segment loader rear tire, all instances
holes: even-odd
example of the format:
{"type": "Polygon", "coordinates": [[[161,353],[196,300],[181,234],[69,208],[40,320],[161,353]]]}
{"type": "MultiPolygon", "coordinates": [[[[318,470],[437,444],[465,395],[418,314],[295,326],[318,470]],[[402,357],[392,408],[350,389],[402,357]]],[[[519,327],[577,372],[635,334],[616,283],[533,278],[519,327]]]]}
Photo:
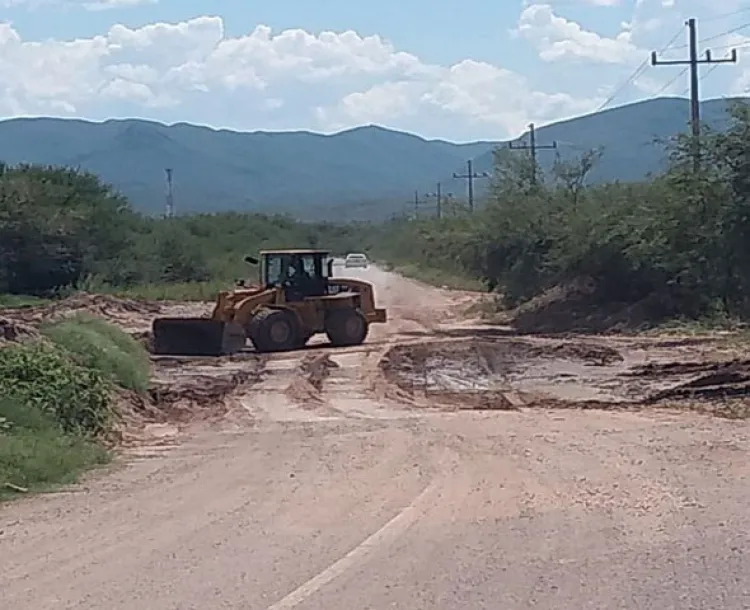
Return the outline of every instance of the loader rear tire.
{"type": "Polygon", "coordinates": [[[249,325],[249,336],[257,352],[271,352],[288,351],[296,348],[299,343],[299,331],[297,322],[292,313],[283,310],[265,309],[254,316],[249,325]]]}
{"type": "Polygon", "coordinates": [[[326,333],[330,341],[333,346],[350,346],[362,344],[365,340],[369,331],[369,324],[363,313],[358,309],[342,309],[331,311],[327,316],[325,328],[326,333]]]}

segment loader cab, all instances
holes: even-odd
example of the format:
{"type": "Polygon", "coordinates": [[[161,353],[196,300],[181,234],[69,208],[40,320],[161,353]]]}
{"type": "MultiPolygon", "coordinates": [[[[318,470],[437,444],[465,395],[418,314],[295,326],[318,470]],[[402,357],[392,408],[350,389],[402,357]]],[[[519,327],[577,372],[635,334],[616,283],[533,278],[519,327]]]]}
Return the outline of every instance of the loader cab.
{"type": "Polygon", "coordinates": [[[281,250],[277,251],[260,251],[260,261],[246,257],[246,261],[260,264],[259,274],[260,284],[267,288],[280,287],[284,289],[286,300],[291,301],[301,300],[306,297],[318,297],[327,294],[328,279],[332,276],[332,262],[328,251],[318,250],[281,250]]]}

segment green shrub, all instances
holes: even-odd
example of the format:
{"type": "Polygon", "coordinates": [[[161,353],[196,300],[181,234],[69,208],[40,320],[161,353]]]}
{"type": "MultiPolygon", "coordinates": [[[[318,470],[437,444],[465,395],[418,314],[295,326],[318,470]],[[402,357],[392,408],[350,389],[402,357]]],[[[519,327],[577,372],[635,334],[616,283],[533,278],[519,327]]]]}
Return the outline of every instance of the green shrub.
{"type": "Polygon", "coordinates": [[[10,485],[31,489],[39,489],[54,485],[74,482],[79,474],[85,469],[106,463],[110,456],[104,448],[78,434],[66,434],[61,430],[53,416],[34,406],[3,398],[0,402],[0,420],[7,423],[0,427],[0,499],[14,493],[10,485]]]}
{"type": "Polygon", "coordinates": [[[0,348],[0,396],[15,403],[37,409],[53,418],[64,432],[98,435],[104,433],[109,427],[113,413],[110,404],[110,386],[98,370],[88,369],[76,364],[62,350],[40,343],[31,343],[0,348]]]}
{"type": "Polygon", "coordinates": [[[82,314],[65,320],[44,325],[42,329],[43,334],[55,344],[70,353],[81,366],[97,371],[114,383],[124,388],[142,393],[146,392],[149,383],[150,361],[147,352],[135,339],[106,321],[89,315],[82,314]]]}
{"type": "Polygon", "coordinates": [[[50,300],[28,295],[4,294],[0,294],[0,309],[11,308],[25,308],[38,306],[47,304],[50,300]]]}
{"type": "Polygon", "coordinates": [[[99,286],[95,292],[107,293],[115,296],[153,301],[186,301],[201,302],[205,301],[214,302],[219,291],[234,289],[231,281],[218,281],[199,282],[136,284],[125,289],[109,286],[99,286]]]}

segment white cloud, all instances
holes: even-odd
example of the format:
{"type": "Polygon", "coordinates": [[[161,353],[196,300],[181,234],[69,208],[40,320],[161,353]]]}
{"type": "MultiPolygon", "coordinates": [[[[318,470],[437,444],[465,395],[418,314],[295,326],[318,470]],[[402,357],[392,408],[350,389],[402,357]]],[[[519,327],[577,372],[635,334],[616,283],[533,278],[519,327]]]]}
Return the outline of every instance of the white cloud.
{"type": "Polygon", "coordinates": [[[365,91],[349,94],[333,107],[318,109],[318,118],[338,129],[361,123],[381,122],[396,118],[398,127],[408,128],[413,117],[421,117],[436,123],[460,119],[470,124],[487,126],[495,133],[515,134],[524,130],[530,121],[542,123],[592,110],[598,100],[579,98],[563,93],[545,93],[534,91],[526,79],[511,71],[481,62],[465,60],[451,67],[438,69],[430,80],[391,82],[376,85],[365,91]]]}
{"type": "MultiPolygon", "coordinates": [[[[564,0],[560,4],[554,0],[538,2],[526,1],[514,34],[533,44],[541,60],[550,63],[565,63],[566,69],[575,64],[585,64],[591,67],[609,65],[613,69],[602,90],[617,96],[613,103],[623,103],[639,96],[687,95],[687,76],[682,73],[685,66],[651,68],[648,64],[651,52],[656,51],[662,60],[686,60],[688,54],[686,19],[697,16],[701,55],[705,49],[711,49],[715,59],[726,56],[732,47],[738,47],[742,58],[742,49],[750,48],[749,26],[750,9],[745,0],[641,0],[636,0],[630,19],[621,24],[620,31],[607,36],[585,29],[579,24],[556,13],[556,7],[568,7],[572,4],[618,7],[621,15],[625,3],[614,0],[564,0]]],[[[750,69],[744,69],[741,61],[737,66],[701,67],[701,90],[719,94],[750,94],[750,69]],[[710,82],[702,82],[710,75],[710,82]]]]}
{"type": "MultiPolygon", "coordinates": [[[[522,11],[516,33],[534,44],[539,51],[540,58],[546,61],[575,60],[611,64],[626,64],[643,55],[643,51],[633,44],[631,31],[623,31],[613,38],[608,38],[591,31],[585,30],[577,23],[556,15],[549,4],[534,4],[527,7],[522,11]]],[[[607,3],[600,0],[593,3],[611,7],[611,2],[607,3]]]]}
{"type": "Polygon", "coordinates": [[[245,36],[227,37],[221,18],[206,16],[175,24],[158,23],[135,29],[116,24],[105,34],[84,40],[25,42],[10,24],[0,24],[0,115],[57,114],[95,118],[110,116],[147,116],[158,120],[198,122],[233,128],[307,128],[330,130],[371,121],[442,137],[501,137],[522,132],[529,121],[546,122],[591,110],[600,101],[571,93],[539,91],[525,78],[509,70],[487,63],[465,60],[450,66],[429,65],[415,55],[398,50],[378,36],[363,37],[353,32],[324,32],[314,35],[298,29],[276,33],[261,25],[245,36]]]}

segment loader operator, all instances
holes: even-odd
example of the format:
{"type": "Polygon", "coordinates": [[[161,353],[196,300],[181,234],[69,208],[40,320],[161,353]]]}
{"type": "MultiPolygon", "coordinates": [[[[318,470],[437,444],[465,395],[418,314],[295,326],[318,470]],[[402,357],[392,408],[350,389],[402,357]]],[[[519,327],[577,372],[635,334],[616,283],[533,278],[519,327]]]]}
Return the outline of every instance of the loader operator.
{"type": "Polygon", "coordinates": [[[287,278],[284,284],[289,290],[292,300],[301,300],[304,296],[309,295],[314,291],[314,287],[315,281],[308,272],[304,269],[304,265],[301,257],[295,257],[287,269],[287,278]]]}

